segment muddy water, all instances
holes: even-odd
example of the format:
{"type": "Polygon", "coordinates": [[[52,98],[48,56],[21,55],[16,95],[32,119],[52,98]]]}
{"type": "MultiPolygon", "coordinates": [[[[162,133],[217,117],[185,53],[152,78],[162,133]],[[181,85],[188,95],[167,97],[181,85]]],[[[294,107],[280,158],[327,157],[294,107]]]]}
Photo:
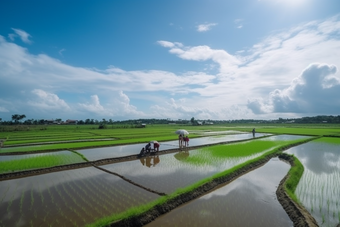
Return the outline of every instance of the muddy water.
{"type": "Polygon", "coordinates": [[[113,175],[104,172],[93,167],[85,168],[41,175],[12,180],[0,181],[0,226],[83,226],[107,215],[122,212],[132,207],[147,203],[159,197],[159,196],[139,188],[113,175]]]}
{"type": "Polygon", "coordinates": [[[299,199],[316,220],[320,226],[336,226],[340,221],[340,144],[334,144],[323,142],[319,142],[317,140],[287,150],[286,153],[293,154],[299,159],[304,166],[305,170],[301,179],[296,189],[296,193],[299,199]]]}
{"type": "MultiPolygon", "coordinates": [[[[76,151],[82,154],[91,161],[108,158],[123,157],[123,156],[134,155],[138,154],[142,148],[147,144],[145,143],[141,144],[125,145],[100,148],[86,149],[78,150],[76,151]]],[[[189,142],[189,146],[197,146],[202,145],[213,144],[222,142],[235,141],[253,138],[252,134],[247,134],[227,135],[223,135],[206,137],[191,139],[189,142]]],[[[171,149],[178,148],[178,140],[173,141],[161,142],[160,151],[171,149]]],[[[265,134],[258,133],[255,137],[263,137],[265,134]]]]}
{"type": "Polygon", "coordinates": [[[146,226],[150,227],[155,226],[231,226],[235,227],[254,226],[268,227],[277,226],[293,226],[293,224],[277,200],[275,192],[280,181],[286,174],[291,166],[275,158],[270,160],[267,164],[241,177],[227,185],[220,188],[204,196],[178,208],[160,217],[146,226]]]}

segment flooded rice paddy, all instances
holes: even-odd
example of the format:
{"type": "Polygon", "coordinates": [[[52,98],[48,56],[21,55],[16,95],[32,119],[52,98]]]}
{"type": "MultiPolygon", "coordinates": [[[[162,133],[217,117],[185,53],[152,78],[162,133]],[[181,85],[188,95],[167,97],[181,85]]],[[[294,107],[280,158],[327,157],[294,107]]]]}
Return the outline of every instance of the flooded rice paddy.
{"type": "Polygon", "coordinates": [[[260,226],[264,227],[281,226],[292,226],[293,224],[284,210],[276,198],[276,189],[280,181],[288,173],[290,166],[276,158],[270,160],[268,163],[261,167],[212,192],[174,210],[158,218],[154,221],[147,225],[148,227],[157,226],[238,226],[242,227],[247,226],[260,226]]]}
{"type": "MultiPolygon", "coordinates": [[[[16,179],[0,181],[0,226],[84,226],[106,216],[123,212],[130,208],[145,204],[159,198],[158,195],[128,182],[114,175],[93,167],[87,167],[79,169],[63,171],[16,179]]],[[[198,199],[176,209],[151,223],[150,226],[160,225],[183,226],[205,226],[209,225],[251,226],[293,226],[281,205],[276,201],[275,188],[289,169],[288,165],[276,159],[271,159],[266,165],[239,178],[233,182],[210,193],[198,199]]],[[[137,160],[99,166],[104,169],[118,174],[144,187],[168,194],[197,182],[252,159],[256,158],[270,150],[266,150],[244,157],[233,157],[215,160],[199,165],[185,161],[189,157],[212,158],[198,149],[167,154],[147,156],[137,160]]],[[[100,148],[77,150],[90,161],[138,154],[140,150],[146,144],[134,144],[100,148]]],[[[253,134],[247,133],[241,134],[229,134],[190,139],[189,146],[197,146],[215,144],[223,142],[244,140],[253,138],[253,134]]],[[[69,151],[54,152],[24,155],[0,155],[0,162],[13,161],[30,157],[39,157],[49,154],[70,154],[82,157],[69,151]]],[[[279,135],[258,139],[266,141],[286,141],[309,138],[305,136],[283,135],[279,135]]],[[[327,158],[334,161],[329,165],[336,166],[338,175],[332,177],[339,178],[340,158],[333,154],[327,154],[327,158]],[[334,157],[338,157],[336,164],[334,157]]],[[[160,152],[169,149],[178,148],[178,140],[161,143],[160,152]]],[[[332,212],[336,219],[339,203],[332,204],[326,200],[328,207],[328,213],[332,212]]],[[[338,195],[340,185],[334,183],[330,188],[337,186],[337,190],[325,188],[324,190],[333,190],[332,199],[338,195]]],[[[262,137],[268,135],[257,133],[255,137],[262,137]]]]}
{"type": "Polygon", "coordinates": [[[83,226],[105,216],[115,213],[120,213],[132,207],[147,203],[158,198],[159,196],[126,182],[120,178],[111,174],[106,173],[93,167],[58,172],[12,180],[0,181],[0,226],[83,226]]]}
{"type": "MultiPolygon", "coordinates": [[[[130,155],[134,155],[139,154],[140,150],[147,144],[145,143],[141,144],[126,145],[122,145],[109,147],[88,149],[82,149],[77,151],[85,156],[88,160],[93,161],[101,159],[122,157],[130,155]]],[[[192,146],[199,146],[203,145],[214,144],[224,142],[244,140],[253,138],[252,134],[247,133],[247,134],[224,135],[205,137],[190,139],[189,143],[189,147],[192,146]]],[[[162,151],[170,149],[179,148],[178,140],[162,142],[161,141],[159,150],[162,151]]],[[[262,134],[258,133],[255,137],[262,137],[267,134],[262,134]]]]}
{"type": "MultiPolygon", "coordinates": [[[[174,192],[176,189],[188,186],[198,181],[218,173],[236,166],[237,165],[260,156],[267,152],[267,150],[244,157],[236,157],[217,159],[213,161],[209,161],[202,165],[197,165],[190,163],[184,161],[188,156],[193,157],[198,156],[201,158],[211,159],[211,156],[209,152],[200,152],[200,150],[191,150],[189,151],[184,151],[173,154],[158,155],[142,157],[138,160],[100,166],[103,168],[116,173],[125,177],[128,179],[146,187],[168,194],[174,192]]],[[[278,140],[290,138],[292,140],[302,137],[298,136],[283,136],[279,135],[261,139],[262,140],[278,140]]]]}
{"type": "MultiPolygon", "coordinates": [[[[296,189],[297,197],[316,220],[320,226],[336,226],[340,221],[340,151],[339,144],[323,142],[316,140],[287,150],[286,153],[293,154],[301,161],[305,169],[302,177],[296,189]]],[[[334,140],[340,140],[335,138],[334,140]]]]}

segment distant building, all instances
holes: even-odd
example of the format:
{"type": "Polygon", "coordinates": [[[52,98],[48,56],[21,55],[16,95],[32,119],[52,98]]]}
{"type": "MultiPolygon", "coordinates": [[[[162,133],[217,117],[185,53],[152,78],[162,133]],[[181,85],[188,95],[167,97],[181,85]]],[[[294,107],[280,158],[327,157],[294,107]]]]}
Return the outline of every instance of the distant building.
{"type": "Polygon", "coordinates": [[[64,122],[67,124],[77,124],[78,120],[71,120],[69,119],[64,122]]]}

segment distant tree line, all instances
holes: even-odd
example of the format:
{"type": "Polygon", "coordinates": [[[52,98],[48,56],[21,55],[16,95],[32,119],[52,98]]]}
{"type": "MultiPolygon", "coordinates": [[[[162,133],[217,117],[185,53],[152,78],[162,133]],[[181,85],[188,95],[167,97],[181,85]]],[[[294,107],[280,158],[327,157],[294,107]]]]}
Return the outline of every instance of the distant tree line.
{"type": "MultiPolygon", "coordinates": [[[[265,124],[268,123],[272,124],[279,123],[286,123],[309,124],[340,124],[340,115],[336,116],[331,116],[321,115],[319,116],[310,117],[294,118],[286,118],[288,119],[281,118],[274,120],[260,120],[250,119],[228,120],[198,120],[193,117],[189,120],[181,119],[176,120],[166,119],[139,119],[119,121],[115,121],[111,119],[106,120],[104,117],[101,121],[95,119],[77,120],[77,124],[82,125],[121,125],[119,124],[128,125],[140,125],[144,124],[148,125],[157,124],[189,124],[193,125],[216,124],[239,123],[261,123],[265,124]]],[[[28,119],[24,120],[27,116],[24,114],[14,114],[11,121],[2,121],[2,118],[0,118],[0,124],[5,125],[36,125],[57,124],[61,124],[65,123],[60,118],[55,120],[37,119],[28,119]]]]}

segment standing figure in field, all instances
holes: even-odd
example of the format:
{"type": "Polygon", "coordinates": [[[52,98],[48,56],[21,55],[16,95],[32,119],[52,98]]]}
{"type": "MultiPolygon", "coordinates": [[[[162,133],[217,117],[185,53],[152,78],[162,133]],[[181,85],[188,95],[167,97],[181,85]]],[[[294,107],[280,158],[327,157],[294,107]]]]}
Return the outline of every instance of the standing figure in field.
{"type": "Polygon", "coordinates": [[[255,137],[255,129],[254,127],[252,131],[253,137],[255,137]]]}
{"type": "Polygon", "coordinates": [[[186,147],[189,146],[189,139],[187,135],[184,139],[185,145],[186,147]]]}
{"type": "Polygon", "coordinates": [[[157,152],[159,151],[160,144],[156,141],[154,141],[154,151],[157,152]]]}
{"type": "Polygon", "coordinates": [[[183,136],[181,133],[179,136],[179,148],[182,148],[183,146],[183,136]]]}

